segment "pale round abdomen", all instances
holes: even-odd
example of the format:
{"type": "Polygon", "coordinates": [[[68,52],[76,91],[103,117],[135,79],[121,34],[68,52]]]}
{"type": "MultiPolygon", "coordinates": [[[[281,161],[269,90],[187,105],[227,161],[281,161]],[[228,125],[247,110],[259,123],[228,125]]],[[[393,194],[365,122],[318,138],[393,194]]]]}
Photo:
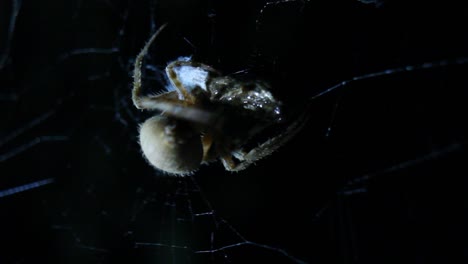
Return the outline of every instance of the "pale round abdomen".
{"type": "Polygon", "coordinates": [[[166,116],[158,115],[147,120],[140,126],[140,144],[145,157],[153,166],[168,173],[182,175],[191,173],[199,167],[203,157],[203,149],[200,134],[189,125],[183,121],[166,116]]]}

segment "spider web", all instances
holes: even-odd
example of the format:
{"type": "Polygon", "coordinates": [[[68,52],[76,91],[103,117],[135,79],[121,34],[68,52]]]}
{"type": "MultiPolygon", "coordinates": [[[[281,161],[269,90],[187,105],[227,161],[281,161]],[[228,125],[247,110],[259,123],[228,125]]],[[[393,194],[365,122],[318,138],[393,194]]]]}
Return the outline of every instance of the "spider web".
{"type": "Polygon", "coordinates": [[[349,263],[452,262],[466,258],[466,137],[468,37],[465,31],[467,9],[445,3],[434,6],[427,3],[402,4],[397,1],[224,1],[72,1],[53,1],[8,0],[0,2],[0,103],[2,119],[0,134],[0,193],[1,231],[0,263],[349,263]],[[203,166],[193,176],[182,178],[165,177],[150,167],[142,157],[137,142],[137,126],[152,114],[135,110],[130,98],[133,61],[147,39],[162,23],[169,21],[169,26],[152,48],[145,62],[145,87],[149,93],[163,89],[165,63],[178,57],[191,55],[227,74],[260,76],[273,81],[292,118],[305,108],[311,115],[309,123],[295,139],[276,153],[243,172],[235,174],[227,173],[219,163],[203,166]],[[450,18],[442,21],[438,18],[448,14],[450,18]]]}

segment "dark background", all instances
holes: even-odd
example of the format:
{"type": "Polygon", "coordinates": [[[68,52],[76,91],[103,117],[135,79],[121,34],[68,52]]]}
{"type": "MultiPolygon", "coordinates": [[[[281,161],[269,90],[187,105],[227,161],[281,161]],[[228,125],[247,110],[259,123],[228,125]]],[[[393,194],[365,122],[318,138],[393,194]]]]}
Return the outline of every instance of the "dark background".
{"type": "Polygon", "coordinates": [[[455,2],[390,1],[366,4],[356,1],[286,1],[263,8],[266,1],[153,0],[137,1],[60,1],[2,0],[0,7],[0,263],[302,263],[458,263],[467,261],[467,152],[467,105],[468,10],[455,2]],[[167,177],[150,167],[141,156],[137,140],[137,126],[153,113],[137,111],[132,105],[130,97],[134,58],[152,33],[166,21],[170,24],[152,47],[146,59],[145,86],[149,93],[163,90],[163,70],[168,61],[189,55],[229,75],[267,79],[274,84],[274,92],[283,100],[288,120],[307,110],[311,117],[303,131],[281,150],[241,173],[227,173],[219,162],[203,167],[192,176],[183,178],[167,177]],[[390,69],[389,73],[350,82],[328,92],[324,91],[354,77],[390,69]],[[36,188],[31,183],[41,184],[42,179],[49,183],[36,188]],[[422,69],[407,67],[418,64],[422,69]]]}

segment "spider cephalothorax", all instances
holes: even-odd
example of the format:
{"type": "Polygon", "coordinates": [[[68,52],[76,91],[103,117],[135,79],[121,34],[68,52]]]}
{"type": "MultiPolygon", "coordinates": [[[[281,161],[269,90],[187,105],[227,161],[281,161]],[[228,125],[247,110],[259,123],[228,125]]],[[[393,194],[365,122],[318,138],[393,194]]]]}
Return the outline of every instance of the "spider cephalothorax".
{"type": "Polygon", "coordinates": [[[282,121],[281,102],[276,99],[270,91],[270,87],[266,82],[257,80],[241,80],[231,77],[222,75],[211,67],[207,65],[195,62],[188,58],[181,58],[168,64],[166,68],[166,73],[170,83],[166,92],[158,95],[148,96],[141,94],[141,67],[143,58],[148,51],[150,45],[165,26],[165,24],[153,35],[137,57],[135,63],[132,99],[134,104],[138,109],[157,110],[157,114],[143,123],[140,129],[140,145],[147,160],[155,167],[168,173],[182,175],[187,174],[197,169],[201,163],[211,161],[219,158],[228,171],[238,171],[246,168],[254,162],[270,154],[286,142],[299,131],[305,120],[301,118],[286,128],[283,132],[248,151],[243,150],[244,145],[256,135],[271,125],[278,124],[282,121]]]}

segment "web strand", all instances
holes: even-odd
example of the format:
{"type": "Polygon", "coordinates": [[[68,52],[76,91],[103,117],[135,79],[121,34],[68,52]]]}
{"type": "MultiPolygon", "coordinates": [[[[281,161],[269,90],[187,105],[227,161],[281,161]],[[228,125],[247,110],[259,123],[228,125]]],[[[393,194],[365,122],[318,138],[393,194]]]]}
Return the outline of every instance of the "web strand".
{"type": "Polygon", "coordinates": [[[355,82],[386,76],[423,70],[433,69],[453,65],[462,65],[468,63],[468,57],[460,57],[453,60],[443,60],[430,62],[394,68],[376,72],[354,77],[351,79],[343,81],[331,87],[326,89],[310,98],[311,101],[348,85],[355,82]]]}

